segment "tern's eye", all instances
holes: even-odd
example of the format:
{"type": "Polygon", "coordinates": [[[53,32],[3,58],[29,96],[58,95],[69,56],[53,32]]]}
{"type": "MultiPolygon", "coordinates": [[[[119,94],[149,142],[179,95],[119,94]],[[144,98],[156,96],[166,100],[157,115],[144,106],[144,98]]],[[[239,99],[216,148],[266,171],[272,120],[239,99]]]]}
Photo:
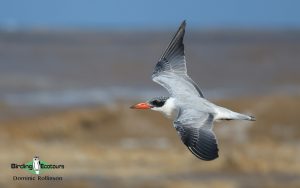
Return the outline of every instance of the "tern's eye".
{"type": "Polygon", "coordinates": [[[157,106],[155,107],[160,107],[164,105],[164,101],[154,100],[153,102],[152,100],[152,105],[157,106]]]}

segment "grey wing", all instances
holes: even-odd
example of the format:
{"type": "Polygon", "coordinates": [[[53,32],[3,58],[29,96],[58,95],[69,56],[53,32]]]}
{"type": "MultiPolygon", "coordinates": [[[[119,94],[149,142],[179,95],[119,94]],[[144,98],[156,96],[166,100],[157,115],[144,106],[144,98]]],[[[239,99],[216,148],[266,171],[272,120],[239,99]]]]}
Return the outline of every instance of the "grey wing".
{"type": "Polygon", "coordinates": [[[153,81],[165,87],[172,96],[182,96],[193,95],[203,97],[203,95],[201,91],[194,81],[187,75],[186,61],[185,59],[183,39],[184,38],[186,22],[185,24],[185,20],[181,25],[162,56],[156,65],[152,77],[153,81]]]}
{"type": "Polygon", "coordinates": [[[180,136],[182,141],[187,147],[197,158],[208,161],[218,158],[218,146],[215,134],[212,130],[213,116],[212,114],[202,114],[202,116],[197,118],[191,118],[178,120],[174,122],[174,126],[180,136]]]}

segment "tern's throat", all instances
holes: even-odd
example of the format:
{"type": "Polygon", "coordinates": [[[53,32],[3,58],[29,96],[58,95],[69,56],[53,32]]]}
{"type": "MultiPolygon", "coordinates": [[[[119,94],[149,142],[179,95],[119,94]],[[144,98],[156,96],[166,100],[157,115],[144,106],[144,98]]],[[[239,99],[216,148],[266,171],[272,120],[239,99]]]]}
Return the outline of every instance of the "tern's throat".
{"type": "Polygon", "coordinates": [[[159,107],[155,107],[151,108],[152,110],[161,112],[165,115],[170,118],[173,118],[177,116],[177,109],[175,103],[175,99],[171,97],[169,98],[168,98],[163,106],[159,107]]]}

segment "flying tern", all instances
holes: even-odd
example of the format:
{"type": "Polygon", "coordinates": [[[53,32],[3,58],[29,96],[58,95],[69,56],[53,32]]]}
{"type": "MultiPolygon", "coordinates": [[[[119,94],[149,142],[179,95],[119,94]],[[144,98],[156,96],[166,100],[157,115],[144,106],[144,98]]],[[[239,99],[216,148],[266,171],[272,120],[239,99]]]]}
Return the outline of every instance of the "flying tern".
{"type": "Polygon", "coordinates": [[[219,151],[216,137],[213,131],[213,122],[219,120],[242,120],[255,121],[254,117],[235,112],[223,107],[216,105],[205,99],[203,94],[195,82],[188,76],[187,72],[183,41],[186,23],[184,20],[161,57],[155,67],[152,76],[152,80],[165,88],[171,96],[167,97],[156,97],[148,101],[136,104],[130,107],[133,109],[149,109],[161,112],[173,119],[173,125],[177,131],[182,141],[187,147],[197,158],[208,161],[218,158],[218,151],[219,151]]]}

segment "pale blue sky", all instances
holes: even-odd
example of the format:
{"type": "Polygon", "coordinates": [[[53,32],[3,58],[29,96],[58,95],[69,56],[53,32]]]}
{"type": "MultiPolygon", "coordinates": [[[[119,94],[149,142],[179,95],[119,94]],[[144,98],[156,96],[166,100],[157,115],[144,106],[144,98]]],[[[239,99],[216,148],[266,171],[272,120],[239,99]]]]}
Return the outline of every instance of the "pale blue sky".
{"type": "Polygon", "coordinates": [[[52,28],[67,27],[92,28],[149,28],[158,27],[162,28],[176,25],[185,18],[192,28],[232,28],[296,28],[300,28],[300,1],[296,0],[167,0],[150,0],[146,1],[140,0],[107,0],[103,1],[99,0],[0,0],[0,25],[3,27],[47,27],[52,28]]]}

